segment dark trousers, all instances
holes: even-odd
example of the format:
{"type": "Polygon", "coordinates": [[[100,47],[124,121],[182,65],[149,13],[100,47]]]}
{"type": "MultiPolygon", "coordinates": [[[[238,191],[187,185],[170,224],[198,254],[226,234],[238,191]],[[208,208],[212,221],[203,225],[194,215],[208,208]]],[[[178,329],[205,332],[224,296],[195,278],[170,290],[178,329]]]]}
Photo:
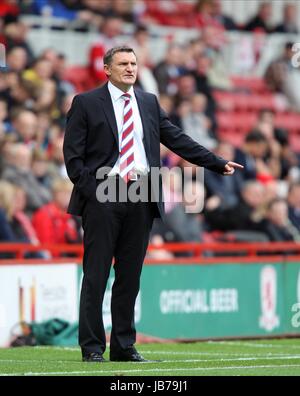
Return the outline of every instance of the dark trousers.
{"type": "Polygon", "coordinates": [[[83,354],[93,352],[104,353],[106,346],[106,340],[102,314],[102,304],[113,258],[115,258],[114,268],[115,274],[115,279],[112,289],[111,305],[112,325],[110,344],[110,349],[116,353],[120,353],[134,344],[136,340],[136,333],[134,321],[134,311],[135,301],[139,291],[140,279],[143,263],[147,248],[154,215],[153,205],[149,202],[111,202],[101,203],[92,197],[86,204],[82,217],[84,234],[83,280],[80,301],[79,326],[79,342],[83,354]]]}

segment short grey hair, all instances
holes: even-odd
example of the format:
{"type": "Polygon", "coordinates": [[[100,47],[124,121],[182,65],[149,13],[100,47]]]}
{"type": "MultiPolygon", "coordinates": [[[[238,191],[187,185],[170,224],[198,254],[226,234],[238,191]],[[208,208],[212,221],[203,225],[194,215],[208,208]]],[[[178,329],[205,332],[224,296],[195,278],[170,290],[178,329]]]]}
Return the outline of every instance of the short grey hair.
{"type": "Polygon", "coordinates": [[[136,57],[136,55],[133,48],[132,48],[128,46],[124,45],[122,46],[117,46],[110,49],[105,53],[103,60],[104,65],[110,65],[112,62],[113,57],[116,53],[121,52],[125,52],[129,53],[132,52],[136,57]]]}

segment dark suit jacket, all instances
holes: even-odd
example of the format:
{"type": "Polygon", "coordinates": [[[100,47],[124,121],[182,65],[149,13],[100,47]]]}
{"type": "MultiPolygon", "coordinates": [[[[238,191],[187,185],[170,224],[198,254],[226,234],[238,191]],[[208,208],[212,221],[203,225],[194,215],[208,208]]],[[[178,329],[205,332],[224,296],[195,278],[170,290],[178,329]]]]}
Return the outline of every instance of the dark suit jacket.
{"type": "MultiPolygon", "coordinates": [[[[67,123],[63,148],[66,167],[69,176],[74,185],[69,205],[68,212],[75,215],[81,215],[85,202],[96,193],[96,171],[102,167],[113,167],[118,158],[118,131],[111,98],[106,84],[101,87],[75,96],[67,117],[67,123]]],[[[135,90],[136,97],[143,125],[145,151],[150,167],[160,167],[160,142],[186,160],[199,166],[203,166],[219,173],[223,172],[226,161],[216,156],[202,146],[196,143],[179,128],[173,125],[159,105],[155,95],[135,90]]],[[[159,190],[154,192],[157,200],[158,216],[164,216],[164,210],[161,191],[161,179],[159,185],[159,190]]]]}

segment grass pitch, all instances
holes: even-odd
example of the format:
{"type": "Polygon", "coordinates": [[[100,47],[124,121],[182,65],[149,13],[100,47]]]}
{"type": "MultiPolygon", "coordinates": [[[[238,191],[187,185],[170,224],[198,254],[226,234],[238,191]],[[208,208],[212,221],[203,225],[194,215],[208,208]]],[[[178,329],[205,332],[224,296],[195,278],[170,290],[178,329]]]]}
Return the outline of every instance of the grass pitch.
{"type": "MultiPolygon", "coordinates": [[[[112,362],[100,363],[82,363],[81,358],[80,348],[45,347],[24,347],[5,349],[0,349],[0,376],[11,376],[17,375],[22,376],[234,376],[300,376],[300,339],[282,339],[278,340],[236,341],[217,341],[182,344],[150,344],[138,345],[137,348],[146,359],[161,359],[161,362],[127,363],[112,362]]],[[[108,359],[107,351],[104,356],[108,359]]]]}

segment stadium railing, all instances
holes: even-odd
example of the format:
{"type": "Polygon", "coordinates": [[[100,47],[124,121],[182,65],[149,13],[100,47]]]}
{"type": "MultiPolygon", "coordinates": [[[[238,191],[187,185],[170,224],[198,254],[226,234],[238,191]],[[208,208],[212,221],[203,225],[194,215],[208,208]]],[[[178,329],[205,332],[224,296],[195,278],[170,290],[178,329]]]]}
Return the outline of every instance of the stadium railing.
{"type": "MultiPolygon", "coordinates": [[[[300,260],[300,243],[292,242],[271,242],[247,243],[243,242],[235,243],[221,243],[217,242],[203,243],[196,243],[167,243],[157,246],[151,244],[148,248],[149,256],[146,256],[146,263],[192,263],[207,264],[227,261],[232,263],[249,262],[256,260],[274,262],[289,260],[300,260]],[[168,251],[174,254],[174,258],[170,259],[158,258],[151,258],[151,253],[160,250],[168,251]]],[[[0,264],[17,263],[64,263],[67,261],[81,263],[83,256],[83,245],[56,244],[34,245],[19,243],[0,243],[0,264]],[[48,258],[33,258],[27,255],[37,252],[47,252],[48,258]]]]}

